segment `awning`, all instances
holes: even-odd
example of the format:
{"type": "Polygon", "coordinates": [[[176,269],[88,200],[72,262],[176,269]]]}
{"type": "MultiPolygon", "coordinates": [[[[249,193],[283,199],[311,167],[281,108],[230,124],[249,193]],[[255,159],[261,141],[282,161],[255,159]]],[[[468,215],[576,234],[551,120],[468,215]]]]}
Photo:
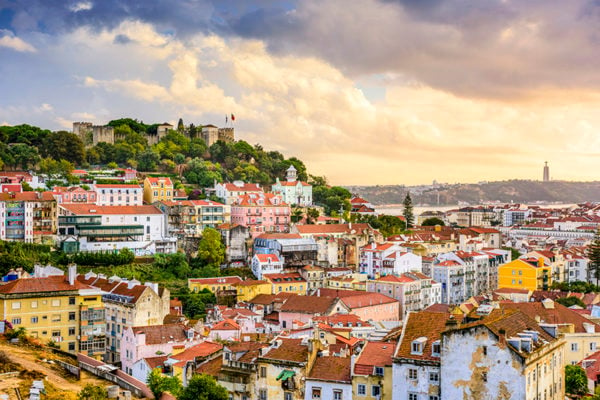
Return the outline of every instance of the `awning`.
{"type": "Polygon", "coordinates": [[[283,370],[278,376],[276,379],[279,380],[286,380],[294,376],[296,372],[288,370],[283,370]]]}

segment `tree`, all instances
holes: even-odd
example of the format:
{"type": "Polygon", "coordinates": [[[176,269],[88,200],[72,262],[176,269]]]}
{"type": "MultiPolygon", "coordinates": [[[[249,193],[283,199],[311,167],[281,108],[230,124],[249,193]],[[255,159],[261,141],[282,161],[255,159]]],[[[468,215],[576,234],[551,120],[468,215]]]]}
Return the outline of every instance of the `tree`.
{"type": "Polygon", "coordinates": [[[202,233],[202,237],[199,243],[197,259],[205,266],[219,267],[224,261],[225,257],[225,248],[220,233],[216,230],[212,228],[205,228],[202,233]]]}
{"type": "Polygon", "coordinates": [[[298,207],[295,207],[292,209],[292,213],[290,217],[291,222],[296,223],[302,219],[303,215],[304,214],[302,209],[298,207]]]}
{"type": "Polygon", "coordinates": [[[587,376],[585,370],[581,366],[575,365],[567,365],[565,368],[565,389],[567,394],[576,395],[583,395],[588,393],[587,376]]]}
{"type": "Polygon", "coordinates": [[[28,145],[23,143],[18,143],[10,148],[10,152],[14,161],[13,167],[21,167],[24,171],[35,165],[40,159],[37,148],[28,145]]]}
{"type": "Polygon", "coordinates": [[[228,391],[222,386],[218,384],[214,377],[204,374],[200,374],[198,375],[194,375],[189,381],[187,386],[178,398],[178,400],[226,400],[229,398],[228,391]]]}
{"type": "Polygon", "coordinates": [[[316,223],[317,220],[320,215],[320,213],[318,209],[316,208],[308,208],[307,213],[307,222],[308,224],[312,224],[316,223]]]}
{"type": "Polygon", "coordinates": [[[595,234],[593,239],[587,249],[587,255],[590,260],[590,271],[592,271],[594,275],[593,275],[596,279],[596,285],[599,286],[600,276],[600,228],[595,234]]]}
{"type": "Polygon", "coordinates": [[[81,164],[85,159],[85,147],[83,142],[79,136],[73,133],[65,131],[57,131],[49,134],[40,149],[44,157],[51,157],[56,160],[64,159],[76,165],[81,164]]]}
{"type": "Polygon", "coordinates": [[[425,219],[421,225],[424,226],[433,226],[438,225],[443,226],[446,224],[440,218],[434,217],[429,218],[425,219]]]}
{"type": "Polygon", "coordinates": [[[573,296],[569,296],[569,297],[560,298],[556,300],[556,302],[566,307],[570,307],[574,305],[581,306],[584,310],[586,307],[585,303],[582,300],[577,297],[573,296]]]}
{"type": "Polygon", "coordinates": [[[185,127],[182,118],[180,118],[178,122],[177,129],[178,132],[183,133],[185,129],[185,127]]]}
{"type": "Polygon", "coordinates": [[[154,368],[150,373],[147,378],[147,384],[156,399],[159,399],[163,392],[168,391],[176,397],[178,397],[182,391],[182,386],[181,382],[178,377],[172,376],[166,376],[162,374],[158,368],[154,368]]]}
{"type": "Polygon", "coordinates": [[[414,225],[414,218],[412,200],[410,196],[410,192],[407,192],[406,196],[403,203],[404,207],[403,215],[406,221],[406,225],[407,229],[413,227],[414,225]]]}
{"type": "Polygon", "coordinates": [[[104,400],[108,398],[106,389],[102,387],[97,385],[88,384],[77,394],[77,400],[104,400]]]}

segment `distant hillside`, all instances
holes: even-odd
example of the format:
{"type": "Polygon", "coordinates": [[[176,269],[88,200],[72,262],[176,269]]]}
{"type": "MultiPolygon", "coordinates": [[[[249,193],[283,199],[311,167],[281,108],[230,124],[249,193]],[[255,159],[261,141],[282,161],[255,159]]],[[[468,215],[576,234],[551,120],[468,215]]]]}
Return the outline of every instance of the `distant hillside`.
{"type": "Polygon", "coordinates": [[[590,201],[600,201],[600,182],[578,182],[556,181],[546,182],[522,180],[512,180],[508,181],[492,182],[478,184],[458,184],[435,187],[429,186],[351,186],[345,187],[351,192],[367,199],[377,205],[401,203],[409,190],[414,204],[425,205],[454,205],[460,202],[465,202],[473,205],[491,201],[523,203],[544,202],[575,203],[590,201]]]}

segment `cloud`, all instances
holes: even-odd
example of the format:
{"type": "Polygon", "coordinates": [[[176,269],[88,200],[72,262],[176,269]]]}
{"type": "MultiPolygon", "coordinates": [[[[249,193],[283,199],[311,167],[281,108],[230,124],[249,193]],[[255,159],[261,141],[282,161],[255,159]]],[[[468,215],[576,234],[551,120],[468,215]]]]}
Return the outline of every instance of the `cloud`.
{"type": "Polygon", "coordinates": [[[93,7],[93,3],[89,1],[86,1],[82,2],[76,3],[69,7],[70,11],[74,12],[87,11],[91,10],[93,7]]]}
{"type": "Polygon", "coordinates": [[[10,31],[6,30],[0,29],[0,47],[5,47],[20,52],[32,52],[30,53],[36,52],[36,49],[30,44],[26,42],[20,38],[13,35],[10,31]]]}

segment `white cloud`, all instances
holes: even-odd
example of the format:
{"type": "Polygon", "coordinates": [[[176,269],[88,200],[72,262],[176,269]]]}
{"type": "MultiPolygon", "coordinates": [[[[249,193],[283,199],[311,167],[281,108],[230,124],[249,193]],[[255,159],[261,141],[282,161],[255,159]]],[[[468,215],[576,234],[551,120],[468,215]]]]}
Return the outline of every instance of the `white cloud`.
{"type": "Polygon", "coordinates": [[[26,42],[20,38],[15,36],[9,31],[0,29],[0,47],[5,47],[20,52],[36,52],[36,49],[30,44],[26,42]]]}
{"type": "Polygon", "coordinates": [[[92,9],[93,7],[93,3],[89,1],[84,1],[72,5],[69,9],[73,12],[87,11],[92,9]]]}

